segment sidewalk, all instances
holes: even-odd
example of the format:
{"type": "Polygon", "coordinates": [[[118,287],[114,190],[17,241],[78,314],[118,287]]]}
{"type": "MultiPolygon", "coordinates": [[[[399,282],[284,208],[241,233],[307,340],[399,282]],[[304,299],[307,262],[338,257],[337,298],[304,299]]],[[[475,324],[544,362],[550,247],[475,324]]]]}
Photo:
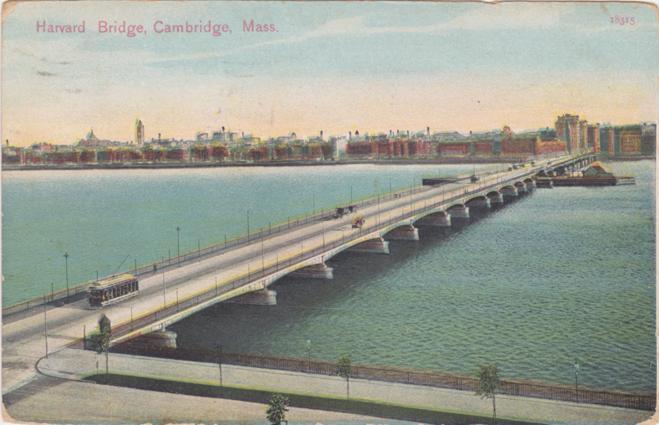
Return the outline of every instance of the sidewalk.
{"type": "MultiPolygon", "coordinates": [[[[483,400],[470,392],[421,386],[355,379],[350,381],[350,399],[390,404],[429,410],[488,417],[491,415],[491,400],[483,400]]],[[[653,413],[621,408],[501,395],[497,397],[497,416],[503,419],[547,423],[592,424],[634,424],[648,419],[653,413]]],[[[223,384],[227,386],[293,394],[308,395],[339,399],[346,398],[346,381],[338,377],[229,365],[222,365],[223,384]]],[[[110,373],[219,386],[219,368],[217,364],[155,358],[111,353],[109,361],[110,373]]],[[[68,379],[80,379],[96,373],[97,369],[102,373],[105,367],[105,357],[90,351],[64,349],[40,361],[37,367],[43,374],[68,379]]]]}

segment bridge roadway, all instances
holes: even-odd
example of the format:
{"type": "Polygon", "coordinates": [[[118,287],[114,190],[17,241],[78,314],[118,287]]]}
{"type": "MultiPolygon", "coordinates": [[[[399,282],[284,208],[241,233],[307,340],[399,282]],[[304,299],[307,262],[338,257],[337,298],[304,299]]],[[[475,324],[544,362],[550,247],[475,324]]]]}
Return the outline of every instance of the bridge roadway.
{"type": "Polygon", "coordinates": [[[101,311],[112,320],[114,342],[118,342],[143,334],[155,331],[216,303],[248,293],[263,291],[279,278],[297,270],[316,266],[322,270],[324,261],[346,249],[362,247],[370,241],[383,242],[381,237],[402,227],[414,238],[413,224],[423,217],[444,212],[455,206],[461,207],[470,200],[507,189],[528,182],[537,172],[577,162],[583,166],[586,162],[583,158],[566,156],[550,160],[537,161],[535,165],[515,170],[490,174],[473,183],[468,180],[424,189],[412,194],[376,203],[357,212],[366,219],[362,229],[351,228],[354,213],[339,219],[317,221],[283,234],[274,235],[200,261],[142,279],[140,294],[133,298],[98,310],[89,308],[85,299],[18,318],[3,325],[3,394],[33,378],[35,362],[45,354],[44,321],[46,324],[48,352],[56,351],[70,344],[96,328],[101,311]]]}

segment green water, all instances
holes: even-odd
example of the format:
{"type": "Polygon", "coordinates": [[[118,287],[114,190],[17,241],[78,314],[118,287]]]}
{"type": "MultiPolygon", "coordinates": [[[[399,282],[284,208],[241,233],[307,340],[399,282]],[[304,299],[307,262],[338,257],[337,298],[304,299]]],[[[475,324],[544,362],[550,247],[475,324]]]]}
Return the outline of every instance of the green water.
{"type": "MultiPolygon", "coordinates": [[[[615,173],[636,175],[637,185],[601,188],[561,188],[543,190],[485,216],[463,228],[444,232],[421,230],[421,242],[391,242],[391,256],[341,254],[330,261],[336,278],[330,282],[283,279],[276,284],[279,305],[272,307],[223,305],[211,308],[172,327],[179,333],[179,344],[184,347],[210,347],[219,341],[226,350],[305,357],[307,340],[311,340],[312,358],[331,360],[348,351],[354,362],[471,373],[480,362],[498,362],[504,377],[573,383],[575,359],[580,363],[580,383],[595,388],[654,391],[655,255],[654,218],[654,162],[611,163],[615,173]]],[[[380,191],[410,186],[425,174],[437,172],[437,166],[355,166],[271,168],[36,172],[3,172],[3,306],[48,292],[52,281],[57,289],[65,287],[64,252],[69,252],[70,282],[79,282],[115,271],[125,258],[124,266],[142,264],[176,253],[176,225],[181,227],[181,251],[214,243],[246,231],[246,213],[249,209],[252,228],[286,220],[287,216],[308,213],[314,209],[349,201],[351,185],[355,199],[380,191]]],[[[469,173],[473,166],[441,166],[442,174],[469,173]]]]}

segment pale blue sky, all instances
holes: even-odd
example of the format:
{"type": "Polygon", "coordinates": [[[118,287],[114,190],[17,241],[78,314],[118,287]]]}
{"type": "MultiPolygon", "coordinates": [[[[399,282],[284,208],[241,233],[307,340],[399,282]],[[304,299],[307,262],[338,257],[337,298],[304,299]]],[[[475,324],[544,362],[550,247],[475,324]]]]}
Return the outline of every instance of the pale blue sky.
{"type": "Polygon", "coordinates": [[[356,128],[368,131],[395,129],[476,130],[494,128],[507,124],[517,129],[551,125],[556,113],[577,112],[592,121],[625,122],[656,119],[655,100],[658,52],[654,7],[644,4],[598,3],[508,3],[496,5],[472,3],[359,3],[148,2],[31,2],[18,4],[10,13],[6,10],[3,24],[3,137],[21,145],[38,140],[70,144],[92,127],[102,137],[130,141],[135,117],[145,120],[147,136],[194,137],[196,130],[209,130],[221,125],[267,137],[292,131],[308,136],[323,128],[326,133],[343,133],[356,128]],[[230,24],[233,33],[214,38],[208,34],[154,34],[151,25],[159,19],[173,23],[208,21],[230,24]],[[148,34],[134,38],[96,33],[96,22],[101,18],[145,25],[148,34]],[[37,19],[59,24],[86,21],[87,33],[69,35],[36,33],[37,19]],[[280,31],[273,34],[246,34],[241,31],[242,18],[275,24],[280,31]],[[611,16],[634,17],[635,26],[610,24],[611,16]]]}

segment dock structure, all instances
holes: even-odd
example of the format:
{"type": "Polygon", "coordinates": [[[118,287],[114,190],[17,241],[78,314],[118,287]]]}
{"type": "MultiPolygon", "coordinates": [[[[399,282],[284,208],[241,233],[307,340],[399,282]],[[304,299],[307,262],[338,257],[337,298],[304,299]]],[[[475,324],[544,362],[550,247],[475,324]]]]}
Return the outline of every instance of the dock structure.
{"type": "Polygon", "coordinates": [[[298,226],[248,240],[244,243],[191,261],[184,261],[165,270],[154,269],[140,276],[140,294],[126,301],[91,310],[86,299],[64,299],[61,305],[49,304],[23,312],[16,317],[5,317],[3,328],[4,357],[6,366],[5,382],[10,385],[27,377],[37,359],[51,352],[77,342],[97,327],[98,318],[102,312],[112,321],[112,345],[149,333],[166,331],[167,326],[217,303],[233,299],[237,302],[276,304],[276,292],[268,288],[282,277],[294,274],[302,278],[331,279],[334,274],[326,262],[339,253],[347,251],[385,255],[390,253],[389,240],[400,240],[411,243],[419,239],[418,225],[445,227],[469,220],[471,210],[486,210],[526,195],[534,190],[536,175],[554,173],[558,168],[583,167],[595,159],[594,155],[566,156],[537,162],[527,167],[484,175],[476,181],[469,179],[392,194],[360,206],[358,215],[364,220],[362,226],[354,227],[355,213],[334,217],[333,213],[298,226]]]}
{"type": "Polygon", "coordinates": [[[564,168],[562,174],[556,175],[540,176],[536,178],[537,186],[545,188],[559,186],[603,186],[626,185],[635,184],[635,178],[630,176],[617,176],[605,169],[601,162],[595,161],[583,169],[567,174],[564,168]]]}

